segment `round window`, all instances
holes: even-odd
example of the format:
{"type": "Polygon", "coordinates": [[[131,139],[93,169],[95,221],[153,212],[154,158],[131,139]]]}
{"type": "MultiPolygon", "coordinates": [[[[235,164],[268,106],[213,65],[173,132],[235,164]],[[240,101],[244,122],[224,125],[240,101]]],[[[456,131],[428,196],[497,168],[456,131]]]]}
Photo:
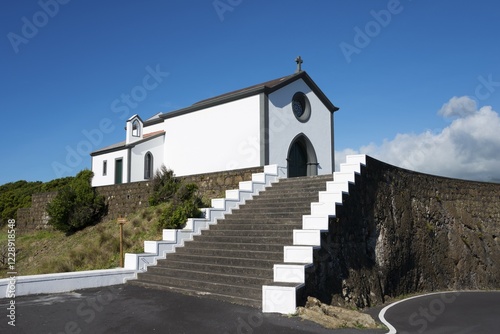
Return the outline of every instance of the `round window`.
{"type": "Polygon", "coordinates": [[[305,94],[301,92],[298,92],[293,95],[292,102],[292,109],[295,116],[298,120],[302,122],[306,122],[309,119],[310,115],[310,107],[309,102],[305,94]]]}

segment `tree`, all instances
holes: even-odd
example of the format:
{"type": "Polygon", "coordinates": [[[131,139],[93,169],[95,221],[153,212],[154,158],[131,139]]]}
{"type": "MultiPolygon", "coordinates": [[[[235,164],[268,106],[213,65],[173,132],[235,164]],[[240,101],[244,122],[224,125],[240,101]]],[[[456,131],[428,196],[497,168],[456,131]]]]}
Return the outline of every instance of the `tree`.
{"type": "Polygon", "coordinates": [[[33,182],[22,180],[5,184],[0,186],[0,227],[6,224],[9,219],[17,219],[17,209],[31,207],[32,195],[36,193],[54,191],[58,191],[69,183],[74,177],[66,177],[64,178],[57,179],[44,183],[39,181],[33,182]]]}

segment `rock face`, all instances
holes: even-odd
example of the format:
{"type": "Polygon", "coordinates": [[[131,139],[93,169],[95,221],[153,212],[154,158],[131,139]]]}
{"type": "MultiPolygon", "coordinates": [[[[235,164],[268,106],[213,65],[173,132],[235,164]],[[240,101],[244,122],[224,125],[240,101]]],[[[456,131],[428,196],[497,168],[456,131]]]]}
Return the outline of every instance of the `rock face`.
{"type": "Polygon", "coordinates": [[[306,286],[307,294],[330,304],[364,307],[382,303],[388,296],[392,297],[419,292],[455,289],[488,289],[500,287],[500,249],[499,245],[500,223],[500,184],[465,181],[422,174],[395,167],[367,157],[367,164],[350,189],[349,195],[344,197],[343,205],[338,207],[336,218],[331,220],[329,232],[323,236],[322,247],[315,255],[315,270],[309,274],[309,280],[306,286]]]}

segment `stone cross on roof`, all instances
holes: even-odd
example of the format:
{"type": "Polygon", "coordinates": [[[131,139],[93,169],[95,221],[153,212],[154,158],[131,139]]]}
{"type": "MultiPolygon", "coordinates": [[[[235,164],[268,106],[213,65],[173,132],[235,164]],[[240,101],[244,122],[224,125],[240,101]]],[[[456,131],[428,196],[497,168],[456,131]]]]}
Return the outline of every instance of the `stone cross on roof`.
{"type": "Polygon", "coordinates": [[[297,71],[296,71],[297,73],[302,71],[301,66],[301,65],[303,62],[302,58],[300,57],[302,56],[298,56],[295,60],[295,61],[297,64],[297,71]]]}

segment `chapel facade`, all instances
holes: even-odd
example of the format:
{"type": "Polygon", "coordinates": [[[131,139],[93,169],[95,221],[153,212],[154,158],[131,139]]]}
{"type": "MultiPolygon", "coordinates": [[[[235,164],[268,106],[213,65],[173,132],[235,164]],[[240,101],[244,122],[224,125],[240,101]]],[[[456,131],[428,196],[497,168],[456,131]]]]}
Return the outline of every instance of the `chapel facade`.
{"type": "Polygon", "coordinates": [[[138,114],[127,119],[125,141],[91,152],[93,177],[92,186],[98,186],[143,181],[152,178],[156,170],[164,165],[179,176],[255,167],[277,164],[282,177],[309,176],[334,173],[334,114],[338,109],[326,96],[305,71],[300,70],[300,62],[298,69],[294,74],[204,100],[182,109],[158,114],[144,120],[138,114]]]}

